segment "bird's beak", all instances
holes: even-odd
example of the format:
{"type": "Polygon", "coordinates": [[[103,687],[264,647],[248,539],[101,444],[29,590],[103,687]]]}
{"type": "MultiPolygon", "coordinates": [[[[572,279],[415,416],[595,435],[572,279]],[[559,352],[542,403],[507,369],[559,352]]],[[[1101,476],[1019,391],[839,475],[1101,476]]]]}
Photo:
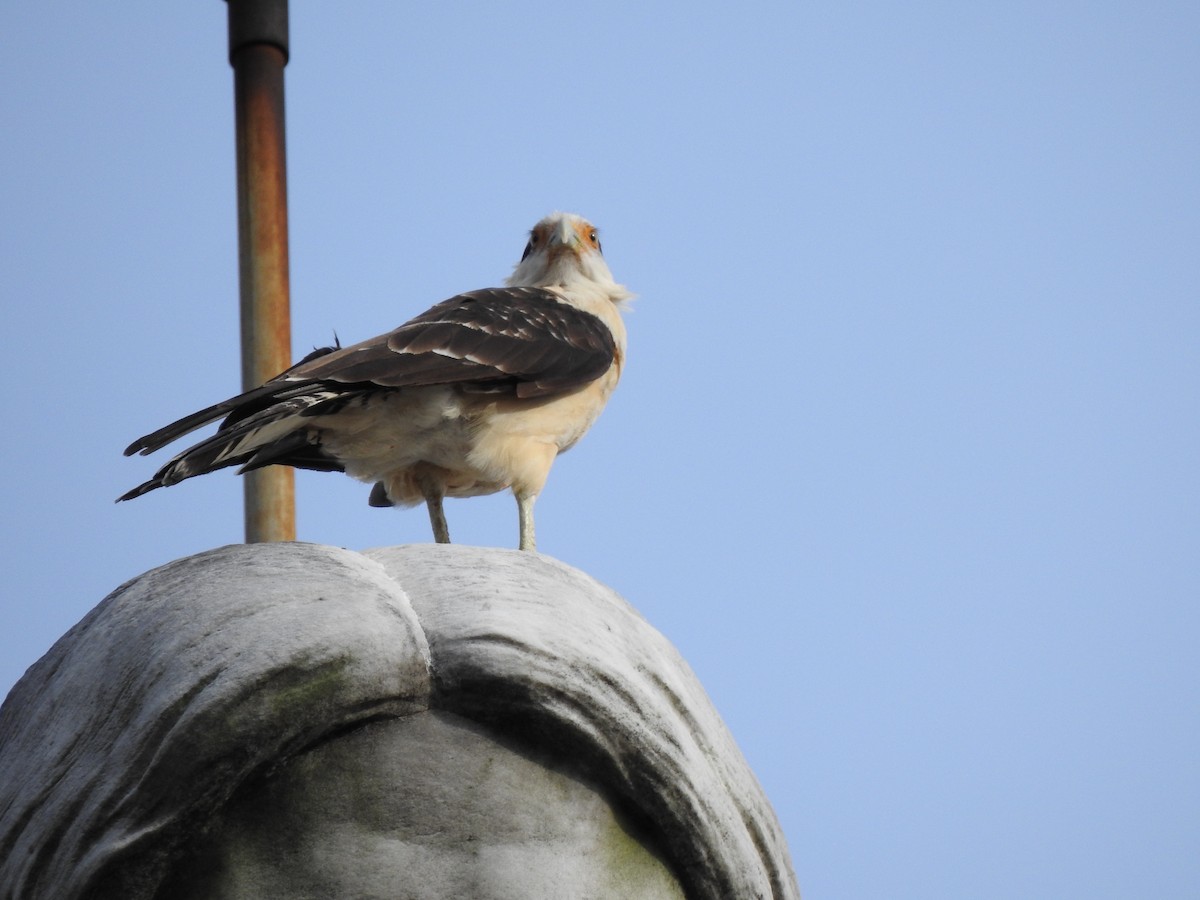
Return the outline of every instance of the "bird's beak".
{"type": "Polygon", "coordinates": [[[570,248],[575,244],[579,242],[579,237],[570,221],[564,219],[558,223],[555,231],[551,236],[552,242],[560,244],[565,247],[570,248]]]}
{"type": "Polygon", "coordinates": [[[582,241],[572,222],[565,219],[557,223],[554,231],[547,238],[547,255],[551,261],[566,253],[577,256],[581,255],[582,241]]]}

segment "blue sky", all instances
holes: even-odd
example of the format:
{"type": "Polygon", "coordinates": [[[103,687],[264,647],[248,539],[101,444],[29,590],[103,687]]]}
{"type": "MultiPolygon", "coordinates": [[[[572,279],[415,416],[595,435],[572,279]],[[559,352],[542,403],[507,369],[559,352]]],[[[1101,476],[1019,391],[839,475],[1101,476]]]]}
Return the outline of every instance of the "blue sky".
{"type": "MultiPolygon", "coordinates": [[[[710,692],[777,808],[806,898],[1190,897],[1200,895],[1200,423],[1200,8],[1187,3],[829,4],[321,4],[294,0],[287,98],[294,350],[373,336],[457,291],[499,284],[519,257],[528,227],[554,208],[580,212],[600,225],[613,274],[637,293],[626,377],[594,431],[557,464],[538,506],[539,548],[617,588],[680,648],[710,692]]],[[[6,595],[0,607],[0,690],[5,691],[57,638],[119,583],[170,560],[241,539],[240,482],[224,472],[117,506],[111,501],[164,460],[121,457],[131,438],[237,391],[237,284],[231,75],[222,2],[4,5],[0,12],[0,290],[8,337],[2,365],[9,437],[0,446],[6,595]]],[[[300,539],[357,548],[430,540],[424,513],[368,509],[367,488],[339,476],[298,477],[300,539]]],[[[515,546],[515,504],[501,496],[447,504],[453,536],[463,543],[515,546]]]]}

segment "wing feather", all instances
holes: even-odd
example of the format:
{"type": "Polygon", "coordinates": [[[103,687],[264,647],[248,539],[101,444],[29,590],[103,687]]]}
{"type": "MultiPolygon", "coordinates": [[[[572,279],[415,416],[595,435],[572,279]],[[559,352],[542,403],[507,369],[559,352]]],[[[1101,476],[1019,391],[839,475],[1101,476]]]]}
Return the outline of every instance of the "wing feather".
{"type": "Polygon", "coordinates": [[[329,470],[339,469],[341,464],[323,453],[303,422],[332,414],[373,391],[453,384],[468,392],[512,391],[521,398],[534,398],[579,388],[604,375],[617,357],[613,334],[601,320],[566,303],[550,290],[516,287],[479,290],[452,297],[387,334],[351,346],[319,348],[292,367],[261,386],[180,419],[133,442],[124,452],[147,454],[193,430],[223,417],[218,432],[168,462],[152,479],[124,495],[121,500],[218,468],[238,464],[248,470],[274,463],[329,470]]]}
{"type": "Polygon", "coordinates": [[[601,376],[612,364],[616,353],[614,337],[601,320],[560,300],[553,292],[535,288],[497,288],[470,292],[448,299],[386,335],[327,354],[287,373],[286,380],[332,381],[344,384],[368,382],[381,387],[406,387],[458,383],[484,387],[487,383],[503,382],[523,385],[522,396],[536,396],[578,388],[601,376]]]}

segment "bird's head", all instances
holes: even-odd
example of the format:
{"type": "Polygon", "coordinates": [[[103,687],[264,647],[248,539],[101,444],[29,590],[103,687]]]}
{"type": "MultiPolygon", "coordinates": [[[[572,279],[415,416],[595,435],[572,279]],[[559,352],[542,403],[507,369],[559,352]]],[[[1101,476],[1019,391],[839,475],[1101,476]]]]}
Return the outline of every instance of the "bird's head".
{"type": "Polygon", "coordinates": [[[615,303],[633,296],[623,287],[616,283],[603,257],[597,228],[576,214],[556,212],[539,221],[532,230],[522,257],[507,281],[508,286],[547,287],[578,287],[589,285],[603,289],[615,303]]]}

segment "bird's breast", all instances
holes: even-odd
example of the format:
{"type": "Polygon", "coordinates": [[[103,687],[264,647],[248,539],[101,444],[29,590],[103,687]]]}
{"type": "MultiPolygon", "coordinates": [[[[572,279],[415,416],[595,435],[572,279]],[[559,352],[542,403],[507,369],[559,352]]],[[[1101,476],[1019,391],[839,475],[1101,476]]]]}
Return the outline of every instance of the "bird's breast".
{"type": "Polygon", "coordinates": [[[481,405],[471,413],[476,422],[475,440],[469,457],[472,467],[490,477],[507,481],[511,485],[535,493],[540,490],[554,458],[574,445],[586,432],[601,413],[619,378],[619,369],[615,364],[600,378],[577,390],[553,397],[523,400],[512,397],[481,398],[481,405]]]}
{"type": "Polygon", "coordinates": [[[322,447],[343,463],[348,475],[365,482],[386,482],[393,503],[419,502],[420,495],[408,496],[406,473],[419,466],[443,469],[447,496],[474,496],[516,486],[538,492],[556,455],[572,447],[598,418],[619,379],[619,365],[615,363],[602,377],[579,389],[551,397],[521,399],[512,394],[473,393],[448,386],[413,388],[381,393],[356,408],[341,411],[321,427],[322,447]]]}

